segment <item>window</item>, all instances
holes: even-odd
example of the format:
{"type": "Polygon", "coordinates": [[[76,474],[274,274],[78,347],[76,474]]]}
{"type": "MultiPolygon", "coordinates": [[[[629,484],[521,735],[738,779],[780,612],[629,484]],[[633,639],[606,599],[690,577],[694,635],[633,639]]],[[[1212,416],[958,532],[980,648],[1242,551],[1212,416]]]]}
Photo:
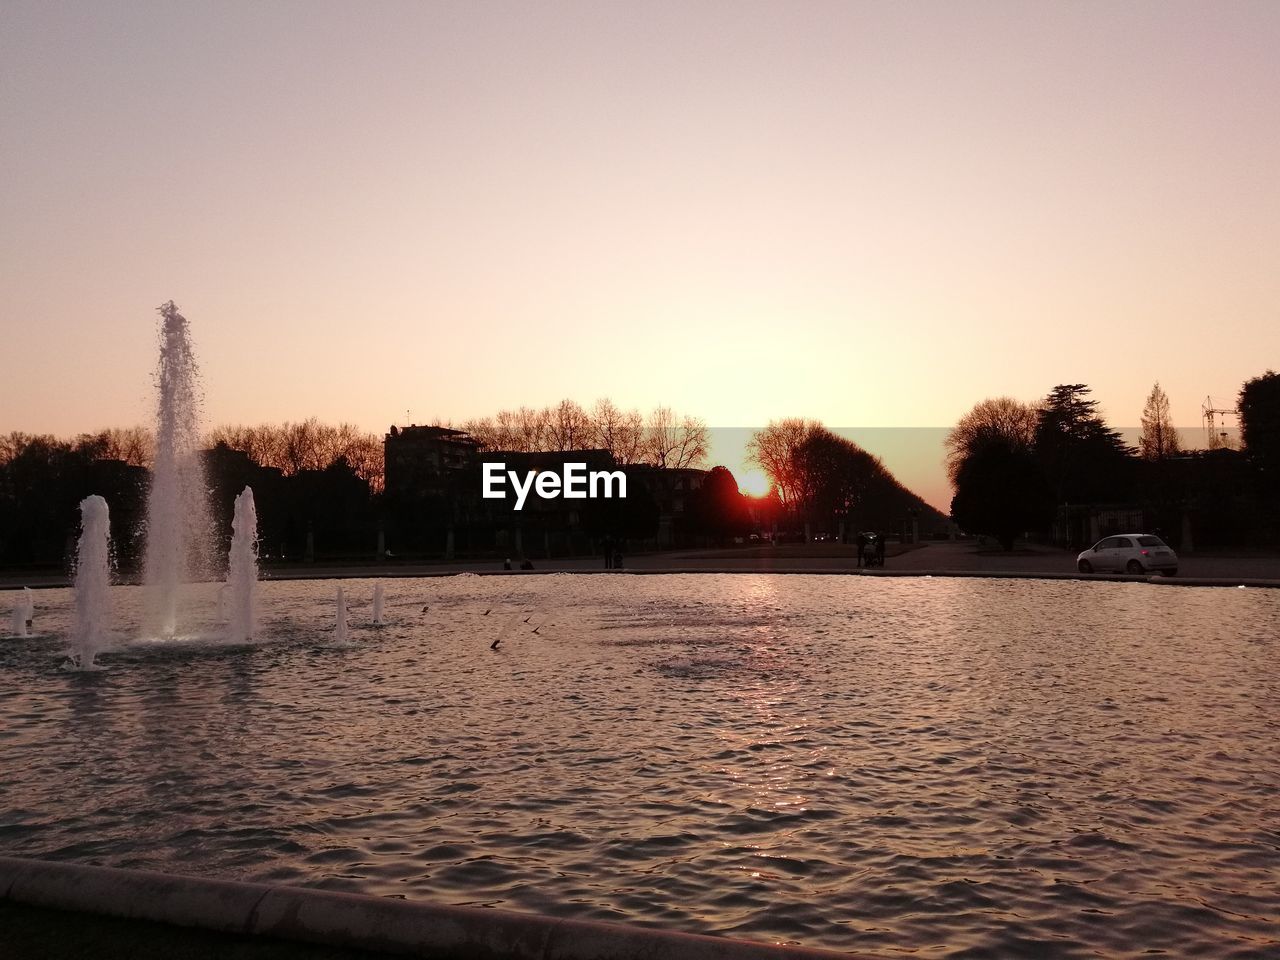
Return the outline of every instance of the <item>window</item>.
{"type": "Polygon", "coordinates": [[[1138,544],[1143,547],[1166,547],[1165,543],[1160,538],[1153,536],[1143,536],[1138,538],[1138,544]]]}

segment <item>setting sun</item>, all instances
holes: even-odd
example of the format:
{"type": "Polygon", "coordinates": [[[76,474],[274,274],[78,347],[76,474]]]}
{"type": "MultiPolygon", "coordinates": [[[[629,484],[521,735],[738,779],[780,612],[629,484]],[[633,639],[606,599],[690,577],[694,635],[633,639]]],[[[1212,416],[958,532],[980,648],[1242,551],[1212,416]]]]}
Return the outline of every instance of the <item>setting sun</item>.
{"type": "Polygon", "coordinates": [[[739,479],[739,491],[748,496],[763,496],[768,492],[770,485],[769,481],[765,474],[759,469],[751,469],[744,472],[739,479]]]}

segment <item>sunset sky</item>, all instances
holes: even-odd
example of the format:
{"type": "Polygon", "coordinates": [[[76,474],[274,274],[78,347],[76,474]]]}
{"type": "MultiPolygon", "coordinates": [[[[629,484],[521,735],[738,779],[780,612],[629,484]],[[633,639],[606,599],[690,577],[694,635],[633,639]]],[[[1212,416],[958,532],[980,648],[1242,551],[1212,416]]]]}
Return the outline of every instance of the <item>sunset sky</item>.
{"type": "MultiPolygon", "coordinates": [[[[791,414],[838,426],[942,428],[987,394],[1037,399],[1058,382],[1090,382],[1113,424],[1134,425],[1155,379],[1170,393],[1177,422],[1195,427],[1206,394],[1233,399],[1242,381],[1280,362],[1280,3],[710,3],[5,2],[0,8],[0,309],[5,361],[0,383],[0,430],[69,433],[148,419],[158,304],[172,297],[191,321],[203,367],[209,422],[261,422],[317,416],[382,431],[392,423],[462,420],[506,407],[609,396],[622,406],[670,405],[719,427],[751,427],[791,414]]],[[[937,461],[917,467],[935,503],[945,487],[937,461]]]]}

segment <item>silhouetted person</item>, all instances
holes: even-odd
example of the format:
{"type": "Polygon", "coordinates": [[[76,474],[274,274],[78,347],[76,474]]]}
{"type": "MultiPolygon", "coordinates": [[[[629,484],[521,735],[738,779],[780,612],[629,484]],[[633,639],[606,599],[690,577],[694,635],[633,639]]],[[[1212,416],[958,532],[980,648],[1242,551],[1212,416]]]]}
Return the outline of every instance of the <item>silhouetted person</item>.
{"type": "Polygon", "coordinates": [[[531,561],[527,558],[522,561],[521,566],[521,570],[532,571],[534,567],[531,561]]]}
{"type": "Polygon", "coordinates": [[[604,547],[605,569],[612,569],[614,565],[614,548],[612,538],[606,538],[604,542],[604,547]]]}
{"type": "Polygon", "coordinates": [[[864,556],[867,540],[865,533],[859,532],[856,538],[857,566],[861,568],[864,564],[864,556]]]}
{"type": "Polygon", "coordinates": [[[875,550],[876,561],[878,566],[883,567],[885,558],[885,538],[879,534],[876,539],[875,550]]]}
{"type": "Polygon", "coordinates": [[[512,563],[509,557],[504,562],[503,569],[506,571],[512,571],[512,563]]]}

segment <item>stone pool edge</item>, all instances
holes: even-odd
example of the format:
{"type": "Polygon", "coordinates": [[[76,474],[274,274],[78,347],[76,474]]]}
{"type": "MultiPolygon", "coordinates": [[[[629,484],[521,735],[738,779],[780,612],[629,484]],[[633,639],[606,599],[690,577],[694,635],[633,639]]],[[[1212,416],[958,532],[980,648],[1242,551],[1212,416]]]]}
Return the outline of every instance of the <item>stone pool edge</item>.
{"type": "MultiPolygon", "coordinates": [[[[1147,583],[1161,586],[1280,588],[1280,579],[1228,577],[1193,577],[1140,574],[1136,575],[1103,573],[1087,574],[1068,572],[924,569],[914,570],[802,567],[679,567],[612,570],[587,568],[564,570],[552,568],[529,571],[469,570],[400,571],[383,569],[365,571],[343,570],[272,574],[269,570],[261,572],[260,583],[331,580],[426,579],[471,575],[485,577],[531,577],[560,575],[589,576],[738,575],[791,575],[909,578],[962,578],[1147,583]]],[[[9,582],[0,581],[0,590],[69,588],[70,584],[63,577],[9,582]]],[[[139,585],[136,580],[125,580],[114,585],[139,585]]]]}
{"type": "Polygon", "coordinates": [[[821,960],[852,955],[811,948],[776,945],[605,922],[556,918],[487,908],[450,906],[292,886],[201,878],[150,871],[0,856],[0,899],[21,904],[235,934],[430,958],[475,958],[479,960],[725,960],[821,960]]]}

